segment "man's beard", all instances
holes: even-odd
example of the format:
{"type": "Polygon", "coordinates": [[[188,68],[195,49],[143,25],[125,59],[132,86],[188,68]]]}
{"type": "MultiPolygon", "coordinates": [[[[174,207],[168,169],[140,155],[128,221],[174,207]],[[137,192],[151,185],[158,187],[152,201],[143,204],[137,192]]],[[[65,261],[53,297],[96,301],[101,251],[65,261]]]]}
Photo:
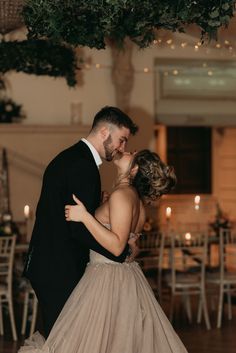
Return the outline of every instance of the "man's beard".
{"type": "Polygon", "coordinates": [[[105,153],[105,157],[106,161],[112,161],[114,156],[113,154],[114,150],[113,151],[111,147],[112,143],[112,138],[110,134],[108,137],[103,143],[105,153]]]}

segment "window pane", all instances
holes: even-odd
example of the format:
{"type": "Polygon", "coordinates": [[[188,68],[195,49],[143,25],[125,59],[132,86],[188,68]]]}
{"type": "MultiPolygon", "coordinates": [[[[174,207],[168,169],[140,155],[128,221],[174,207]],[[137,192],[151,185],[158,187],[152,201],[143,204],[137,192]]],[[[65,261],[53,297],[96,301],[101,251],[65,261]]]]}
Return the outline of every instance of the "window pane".
{"type": "Polygon", "coordinates": [[[183,194],[194,193],[211,193],[211,128],[205,127],[174,127],[172,126],[167,128],[167,153],[168,163],[174,166],[177,174],[178,182],[177,186],[173,193],[179,193],[183,194]]]}

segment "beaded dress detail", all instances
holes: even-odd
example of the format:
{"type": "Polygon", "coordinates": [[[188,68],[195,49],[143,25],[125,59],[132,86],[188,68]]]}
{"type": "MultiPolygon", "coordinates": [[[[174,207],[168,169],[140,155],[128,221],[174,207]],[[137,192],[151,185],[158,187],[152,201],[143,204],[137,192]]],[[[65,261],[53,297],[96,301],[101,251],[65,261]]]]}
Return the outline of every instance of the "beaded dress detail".
{"type": "Polygon", "coordinates": [[[36,333],[26,341],[24,346],[20,348],[19,353],[187,353],[186,349],[172,327],[170,323],[157,301],[150,286],[137,262],[131,262],[117,263],[91,250],[90,255],[90,261],[82,278],[71,294],[53,327],[46,342],[40,334],[36,333]]]}

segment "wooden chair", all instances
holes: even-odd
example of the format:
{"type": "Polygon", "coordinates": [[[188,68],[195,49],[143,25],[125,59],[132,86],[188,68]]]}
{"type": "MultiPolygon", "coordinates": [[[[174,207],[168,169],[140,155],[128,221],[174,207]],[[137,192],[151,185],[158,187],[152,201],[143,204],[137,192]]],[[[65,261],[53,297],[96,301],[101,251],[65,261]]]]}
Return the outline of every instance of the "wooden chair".
{"type": "Polygon", "coordinates": [[[31,305],[32,304],[31,322],[29,336],[32,336],[35,330],[36,320],[37,319],[38,303],[37,298],[34,291],[30,285],[31,284],[28,284],[25,290],[25,294],[23,308],[22,324],[21,329],[21,334],[25,336],[26,329],[27,319],[29,319],[29,313],[31,305]]]}
{"type": "Polygon", "coordinates": [[[221,228],[219,234],[219,271],[214,273],[207,274],[206,280],[207,284],[215,285],[219,287],[218,313],[217,314],[217,328],[221,328],[222,319],[224,294],[228,295],[227,296],[228,310],[228,320],[232,319],[231,294],[236,293],[236,233],[229,229],[225,229],[221,228]]]}
{"type": "Polygon", "coordinates": [[[2,237],[1,235],[0,240],[0,334],[2,335],[4,334],[3,315],[3,305],[7,305],[8,307],[13,338],[14,342],[17,340],[17,336],[15,322],[13,306],[12,289],[12,284],[13,266],[14,256],[16,237],[12,236],[2,237]]]}
{"type": "Polygon", "coordinates": [[[160,232],[149,232],[151,233],[144,234],[140,237],[139,242],[140,253],[136,260],[140,265],[143,271],[148,278],[148,272],[152,271],[152,275],[149,281],[152,288],[157,295],[160,302],[162,297],[162,265],[163,261],[164,239],[164,233],[160,232]]]}
{"type": "Polygon", "coordinates": [[[177,296],[180,296],[183,300],[188,318],[191,323],[192,317],[190,300],[190,296],[195,295],[199,295],[198,307],[197,322],[201,323],[201,312],[203,311],[207,329],[210,329],[210,324],[207,306],[205,287],[205,269],[207,258],[207,235],[203,235],[200,233],[185,235],[187,234],[176,235],[172,232],[171,237],[170,259],[171,269],[171,273],[167,278],[167,284],[171,291],[170,319],[172,322],[174,312],[175,300],[177,296]]]}

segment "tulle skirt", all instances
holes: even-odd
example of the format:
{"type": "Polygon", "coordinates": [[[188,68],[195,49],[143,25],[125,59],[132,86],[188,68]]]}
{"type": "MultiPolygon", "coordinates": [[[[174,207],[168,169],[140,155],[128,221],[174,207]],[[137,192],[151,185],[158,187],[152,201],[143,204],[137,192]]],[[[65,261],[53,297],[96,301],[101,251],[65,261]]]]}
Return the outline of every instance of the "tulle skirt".
{"type": "Polygon", "coordinates": [[[114,263],[94,263],[88,264],[84,275],[70,296],[46,341],[39,333],[35,333],[32,337],[25,341],[25,345],[19,349],[19,353],[174,353],[187,353],[185,347],[175,332],[156,299],[142,271],[137,262],[120,264],[114,263]]]}

